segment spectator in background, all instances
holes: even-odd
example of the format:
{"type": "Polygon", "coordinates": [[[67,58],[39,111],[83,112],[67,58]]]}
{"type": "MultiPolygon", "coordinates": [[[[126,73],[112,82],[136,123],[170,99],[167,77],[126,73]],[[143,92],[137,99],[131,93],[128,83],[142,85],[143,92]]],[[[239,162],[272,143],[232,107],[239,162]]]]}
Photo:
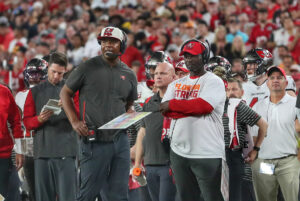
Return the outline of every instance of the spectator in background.
{"type": "Polygon", "coordinates": [[[185,23],[184,35],[182,36],[182,40],[184,41],[189,40],[196,37],[197,33],[197,31],[195,23],[193,21],[189,21],[185,23]]]}
{"type": "Polygon", "coordinates": [[[293,58],[290,54],[288,54],[284,56],[282,62],[279,66],[279,67],[283,69],[289,74],[289,70],[291,67],[295,62],[293,58]]]}
{"type": "Polygon", "coordinates": [[[284,17],[282,20],[283,27],[279,29],[274,31],[272,34],[274,38],[275,39],[273,39],[276,46],[280,45],[284,45],[287,46],[289,41],[290,36],[295,35],[297,30],[295,26],[294,25],[292,18],[290,16],[288,17],[284,17]]]}
{"type": "Polygon", "coordinates": [[[214,41],[211,45],[211,51],[212,51],[214,55],[225,56],[227,51],[229,51],[231,45],[227,44],[226,37],[226,28],[224,26],[220,25],[215,30],[215,36],[214,41]]]}
{"type": "MultiPolygon", "coordinates": [[[[198,35],[202,37],[209,42],[209,44],[213,43],[213,42],[215,38],[215,33],[209,31],[209,27],[207,23],[203,20],[199,20],[201,19],[197,20],[197,25],[198,35]]],[[[190,39],[192,39],[191,37],[190,39]]]]}
{"type": "Polygon", "coordinates": [[[226,36],[226,41],[231,44],[236,36],[240,36],[241,37],[243,42],[245,43],[247,42],[249,37],[248,36],[247,34],[241,31],[240,30],[240,23],[237,16],[235,15],[231,15],[230,17],[229,15],[228,24],[229,32],[226,36]]]}
{"type": "Polygon", "coordinates": [[[252,45],[253,49],[255,47],[267,48],[267,45],[268,41],[270,38],[272,31],[276,29],[276,26],[273,24],[268,22],[267,19],[268,15],[268,11],[266,8],[262,8],[258,10],[258,18],[257,23],[253,28],[251,34],[249,38],[248,43],[252,45]]]}
{"type": "Polygon", "coordinates": [[[210,28],[214,31],[217,26],[218,26],[218,22],[220,17],[219,12],[219,0],[208,0],[206,3],[206,8],[207,12],[203,15],[203,19],[210,28]]]}
{"type": "Polygon", "coordinates": [[[295,23],[296,27],[295,26],[296,31],[292,34],[290,36],[288,44],[288,48],[292,55],[295,61],[299,64],[300,64],[300,34],[300,21],[298,21],[295,23]]]}
{"type": "Polygon", "coordinates": [[[80,33],[76,33],[72,38],[71,42],[73,49],[68,51],[67,52],[68,59],[69,61],[74,67],[82,63],[84,56],[84,46],[83,48],[84,42],[82,36],[81,37],[80,33]]]}
{"type": "Polygon", "coordinates": [[[124,54],[121,55],[121,61],[122,61],[131,68],[133,62],[138,61],[141,66],[137,69],[139,69],[139,71],[137,74],[138,83],[139,82],[145,80],[145,76],[144,75],[145,69],[143,65],[144,64],[144,60],[143,56],[140,52],[134,45],[134,33],[130,32],[127,35],[127,47],[125,50],[124,54]]]}
{"type": "Polygon", "coordinates": [[[10,42],[14,39],[14,33],[9,26],[9,24],[8,20],[5,16],[1,16],[0,19],[0,48],[3,48],[4,51],[8,51],[10,42]]]}
{"type": "Polygon", "coordinates": [[[103,25],[100,20],[100,22],[97,23],[95,28],[92,27],[91,33],[88,35],[88,39],[84,45],[84,56],[83,60],[86,60],[93,57],[100,55],[101,51],[101,45],[100,47],[97,40],[97,36],[101,31],[104,26],[103,25]]]}
{"type": "Polygon", "coordinates": [[[11,53],[12,53],[15,47],[18,43],[21,44],[26,47],[27,45],[27,39],[25,35],[25,31],[23,27],[15,27],[14,32],[14,34],[15,38],[10,42],[8,52],[11,53]]]}
{"type": "Polygon", "coordinates": [[[279,65],[281,64],[284,57],[284,56],[289,54],[288,47],[284,45],[280,45],[276,47],[273,52],[274,52],[274,57],[273,64],[275,65],[279,65]]]}
{"type": "Polygon", "coordinates": [[[237,58],[242,59],[243,59],[246,54],[246,50],[245,43],[243,41],[241,36],[235,36],[235,37],[232,43],[232,44],[227,45],[229,46],[228,50],[230,51],[226,51],[225,57],[229,60],[229,61],[231,64],[233,60],[237,58]]]}

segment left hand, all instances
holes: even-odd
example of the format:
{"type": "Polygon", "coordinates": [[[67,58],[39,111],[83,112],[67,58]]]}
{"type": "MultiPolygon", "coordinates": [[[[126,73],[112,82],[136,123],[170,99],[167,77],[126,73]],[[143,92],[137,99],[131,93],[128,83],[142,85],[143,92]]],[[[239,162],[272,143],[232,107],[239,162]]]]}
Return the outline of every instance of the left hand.
{"type": "Polygon", "coordinates": [[[134,113],[135,111],[133,106],[132,106],[128,108],[127,113],[134,113]]]}
{"type": "Polygon", "coordinates": [[[61,99],[59,99],[58,106],[61,107],[62,107],[62,103],[61,99]]]}
{"type": "Polygon", "coordinates": [[[21,154],[16,154],[16,167],[17,171],[23,166],[24,160],[24,156],[21,154]]]}
{"type": "Polygon", "coordinates": [[[168,112],[170,110],[169,105],[169,101],[167,101],[160,104],[160,112],[163,113],[168,112]]]}
{"type": "Polygon", "coordinates": [[[256,150],[252,150],[248,155],[246,159],[245,160],[246,163],[252,164],[255,160],[257,157],[258,152],[256,150]]]}

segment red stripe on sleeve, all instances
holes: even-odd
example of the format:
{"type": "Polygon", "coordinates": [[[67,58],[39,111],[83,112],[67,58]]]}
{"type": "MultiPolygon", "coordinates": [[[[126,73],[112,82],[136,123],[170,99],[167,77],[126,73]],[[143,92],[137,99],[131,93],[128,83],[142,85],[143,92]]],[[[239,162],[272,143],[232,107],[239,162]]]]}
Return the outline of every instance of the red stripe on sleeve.
{"type": "Polygon", "coordinates": [[[196,98],[198,99],[186,100],[179,100],[173,99],[169,101],[169,107],[171,111],[171,112],[175,112],[180,113],[187,115],[201,115],[208,114],[212,112],[214,108],[206,101],[201,98],[196,98]]]}
{"type": "Polygon", "coordinates": [[[30,89],[26,99],[24,107],[24,116],[23,121],[25,126],[27,130],[32,130],[36,129],[42,125],[43,124],[38,121],[38,116],[36,115],[34,99],[33,98],[31,90],[30,89]]]}

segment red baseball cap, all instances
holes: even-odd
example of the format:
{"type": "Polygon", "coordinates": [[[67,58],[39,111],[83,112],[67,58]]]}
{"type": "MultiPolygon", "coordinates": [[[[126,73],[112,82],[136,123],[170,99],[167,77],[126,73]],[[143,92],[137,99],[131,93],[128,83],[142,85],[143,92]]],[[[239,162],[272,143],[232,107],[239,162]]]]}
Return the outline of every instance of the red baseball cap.
{"type": "Polygon", "coordinates": [[[185,52],[189,53],[193,55],[197,55],[201,54],[205,51],[205,47],[204,46],[201,42],[195,41],[191,41],[184,45],[184,46],[179,55],[180,56],[182,56],[185,52]]]}
{"type": "Polygon", "coordinates": [[[280,72],[285,78],[286,80],[286,74],[284,70],[284,69],[281,68],[276,66],[271,66],[273,67],[270,67],[267,71],[268,78],[274,71],[280,72]]]}

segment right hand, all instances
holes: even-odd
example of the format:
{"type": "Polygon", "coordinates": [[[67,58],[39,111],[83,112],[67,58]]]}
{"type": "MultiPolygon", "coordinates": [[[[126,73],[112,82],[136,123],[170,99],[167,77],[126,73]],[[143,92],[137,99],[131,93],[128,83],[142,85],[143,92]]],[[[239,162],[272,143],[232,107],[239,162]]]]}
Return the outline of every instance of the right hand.
{"type": "Polygon", "coordinates": [[[72,122],[72,126],[75,131],[80,135],[83,136],[87,136],[89,135],[88,131],[88,127],[86,125],[83,121],[77,121],[73,123],[72,122]]]}
{"type": "Polygon", "coordinates": [[[52,116],[54,112],[50,110],[44,110],[43,113],[42,111],[38,117],[38,121],[41,123],[45,123],[44,122],[48,121],[48,119],[52,116]]]}
{"type": "MultiPolygon", "coordinates": [[[[143,167],[141,165],[137,164],[135,164],[132,170],[136,169],[134,168],[139,168],[143,171],[144,171],[143,167]]],[[[133,173],[132,176],[132,178],[135,180],[137,180],[137,175],[136,177],[133,173]]]]}

